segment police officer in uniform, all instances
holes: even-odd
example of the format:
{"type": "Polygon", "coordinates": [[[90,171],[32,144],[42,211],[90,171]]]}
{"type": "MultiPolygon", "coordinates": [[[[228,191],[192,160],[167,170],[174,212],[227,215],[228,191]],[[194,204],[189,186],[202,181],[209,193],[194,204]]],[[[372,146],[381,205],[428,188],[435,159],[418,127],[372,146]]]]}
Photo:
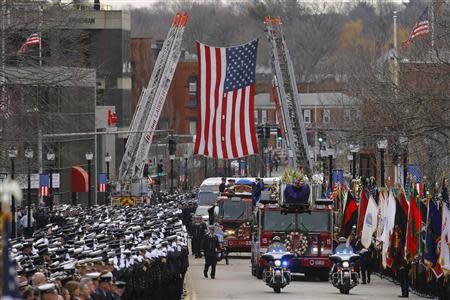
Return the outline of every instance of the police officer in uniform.
{"type": "Polygon", "coordinates": [[[209,232],[205,236],[203,242],[203,247],[205,256],[204,277],[208,279],[208,274],[209,268],[211,265],[211,274],[210,272],[211,279],[215,279],[215,275],[217,260],[217,254],[220,247],[218,237],[214,233],[215,226],[211,225],[213,226],[209,226],[209,232]]]}

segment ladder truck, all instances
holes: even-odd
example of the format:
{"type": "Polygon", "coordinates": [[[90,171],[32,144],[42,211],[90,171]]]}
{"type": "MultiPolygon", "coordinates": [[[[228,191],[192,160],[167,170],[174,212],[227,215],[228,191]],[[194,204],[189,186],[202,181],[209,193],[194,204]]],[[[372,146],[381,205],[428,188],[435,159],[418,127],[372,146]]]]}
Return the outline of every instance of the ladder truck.
{"type": "Polygon", "coordinates": [[[290,164],[293,169],[303,169],[305,174],[309,176],[312,175],[313,167],[312,161],[309,154],[309,150],[301,107],[300,105],[297,87],[293,66],[282,30],[282,25],[280,17],[271,18],[268,16],[265,20],[266,34],[270,45],[271,65],[272,71],[274,78],[274,87],[280,107],[285,134],[289,160],[290,164]]]}
{"type": "Polygon", "coordinates": [[[125,152],[120,165],[118,179],[119,183],[126,191],[126,184],[137,178],[142,178],[144,167],[163,106],[181,53],[182,38],[184,33],[188,17],[187,13],[177,13],[173,18],[171,26],[158,56],[150,79],[147,87],[142,90],[130,127],[130,133],[125,148],[125,152]]]}

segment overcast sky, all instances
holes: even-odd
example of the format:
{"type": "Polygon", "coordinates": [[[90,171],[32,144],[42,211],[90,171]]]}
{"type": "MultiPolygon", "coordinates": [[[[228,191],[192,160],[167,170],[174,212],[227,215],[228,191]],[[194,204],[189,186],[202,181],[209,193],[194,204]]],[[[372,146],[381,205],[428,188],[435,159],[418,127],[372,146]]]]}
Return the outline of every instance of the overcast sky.
{"type": "MultiPolygon", "coordinates": [[[[150,7],[152,3],[159,2],[159,0],[100,0],[102,4],[107,4],[112,5],[114,9],[116,9],[130,6],[141,7],[150,7]]],[[[327,2],[331,3],[348,2],[357,2],[357,0],[304,0],[301,2],[327,2]]],[[[223,0],[226,2],[246,2],[252,0],[223,0]]],[[[217,0],[194,0],[197,2],[217,2],[217,0]]],[[[391,0],[397,3],[405,2],[408,0],[391,0]]],[[[378,0],[366,0],[366,2],[371,2],[376,3],[378,0]]],[[[165,2],[169,2],[172,0],[165,0],[165,2]]],[[[184,1],[190,1],[186,0],[184,1]]],[[[94,0],[89,0],[92,1],[94,0]]]]}

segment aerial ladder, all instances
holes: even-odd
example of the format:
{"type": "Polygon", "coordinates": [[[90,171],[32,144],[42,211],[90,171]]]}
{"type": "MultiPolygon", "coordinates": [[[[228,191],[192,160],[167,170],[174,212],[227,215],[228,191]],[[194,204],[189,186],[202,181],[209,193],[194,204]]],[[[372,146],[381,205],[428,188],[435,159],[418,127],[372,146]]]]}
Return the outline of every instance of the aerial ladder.
{"type": "Polygon", "coordinates": [[[313,165],[309,154],[309,150],[301,107],[300,105],[298,91],[293,66],[285,40],[282,29],[280,17],[271,18],[268,16],[265,20],[266,33],[270,46],[271,64],[272,72],[274,77],[273,81],[281,111],[284,130],[285,134],[289,160],[291,166],[295,169],[302,169],[307,176],[312,176],[313,165]]]}
{"type": "Polygon", "coordinates": [[[188,18],[188,15],[184,13],[177,13],[172,20],[172,24],[158,56],[150,79],[147,87],[142,90],[130,127],[130,133],[125,148],[125,152],[119,168],[119,182],[142,177],[145,163],[147,161],[148,155],[152,141],[165,100],[181,53],[182,38],[188,18]]]}

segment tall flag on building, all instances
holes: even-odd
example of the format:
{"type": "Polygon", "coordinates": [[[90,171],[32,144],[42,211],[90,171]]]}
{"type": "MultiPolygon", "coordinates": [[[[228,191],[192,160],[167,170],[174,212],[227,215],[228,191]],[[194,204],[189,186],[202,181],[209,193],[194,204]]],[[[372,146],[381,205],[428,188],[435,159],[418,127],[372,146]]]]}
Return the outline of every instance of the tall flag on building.
{"type": "Polygon", "coordinates": [[[39,192],[40,196],[48,196],[49,194],[49,175],[47,174],[40,174],[39,179],[39,192]]]}
{"type": "Polygon", "coordinates": [[[16,281],[16,273],[15,264],[12,260],[10,254],[11,256],[9,237],[10,239],[10,224],[9,217],[7,212],[3,211],[1,216],[2,228],[1,233],[2,231],[2,276],[2,294],[0,300],[18,300],[23,299],[20,294],[16,281]]]}
{"type": "Polygon", "coordinates": [[[254,105],[256,57],[258,44],[257,39],[243,45],[224,48],[213,47],[197,42],[199,76],[198,81],[199,100],[198,123],[194,154],[221,159],[238,158],[258,153],[258,149],[254,118],[254,105]]]}
{"type": "Polygon", "coordinates": [[[436,277],[439,278],[442,274],[442,270],[440,264],[438,260],[440,252],[440,247],[438,247],[441,238],[442,228],[442,218],[440,213],[438,207],[432,198],[428,203],[427,231],[426,234],[426,244],[424,250],[424,262],[427,267],[432,269],[436,277]]]}
{"type": "Polygon", "coordinates": [[[450,274],[450,203],[448,191],[444,181],[441,194],[442,196],[442,222],[441,243],[440,262],[442,269],[445,274],[450,274]]]}
{"type": "Polygon", "coordinates": [[[368,198],[365,190],[362,190],[361,193],[359,206],[358,213],[357,231],[358,235],[356,236],[361,237],[362,230],[365,216],[366,211],[368,203],[368,198]]]}
{"type": "Polygon", "coordinates": [[[405,257],[409,260],[414,260],[419,251],[419,245],[421,237],[422,225],[422,219],[421,212],[419,208],[417,196],[417,191],[412,187],[410,194],[407,227],[406,241],[405,250],[405,257]]]}
{"type": "Polygon", "coordinates": [[[382,264],[385,269],[388,265],[389,251],[390,241],[394,231],[396,215],[396,204],[397,202],[395,198],[393,190],[392,189],[389,193],[385,207],[384,214],[382,219],[383,227],[383,231],[381,237],[381,241],[383,242],[382,249],[382,264]]]}
{"type": "Polygon", "coordinates": [[[21,46],[19,50],[19,54],[22,55],[24,55],[29,45],[37,45],[41,44],[41,34],[39,33],[32,33],[21,46]]]}
{"type": "Polygon", "coordinates": [[[369,248],[372,242],[372,237],[377,228],[377,219],[378,211],[376,203],[372,195],[370,195],[368,201],[367,207],[363,223],[361,238],[361,242],[362,244],[365,248],[369,248]]]}
{"type": "Polygon", "coordinates": [[[353,226],[357,224],[358,212],[358,207],[355,199],[352,192],[348,191],[345,203],[342,225],[342,231],[341,235],[345,237],[347,237],[351,234],[352,228],[353,226]]]}
{"type": "Polygon", "coordinates": [[[412,44],[415,38],[428,35],[431,31],[430,26],[429,13],[429,9],[427,6],[425,9],[419,17],[412,30],[407,40],[403,41],[402,43],[402,47],[406,47],[412,44]]]}
{"type": "Polygon", "coordinates": [[[99,173],[98,176],[98,192],[106,192],[106,188],[107,178],[106,173],[99,173]]]}

